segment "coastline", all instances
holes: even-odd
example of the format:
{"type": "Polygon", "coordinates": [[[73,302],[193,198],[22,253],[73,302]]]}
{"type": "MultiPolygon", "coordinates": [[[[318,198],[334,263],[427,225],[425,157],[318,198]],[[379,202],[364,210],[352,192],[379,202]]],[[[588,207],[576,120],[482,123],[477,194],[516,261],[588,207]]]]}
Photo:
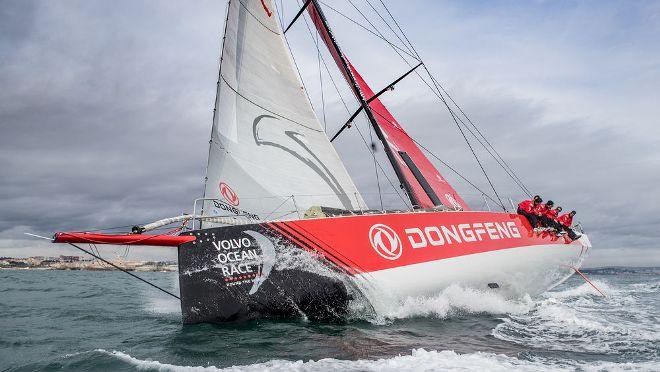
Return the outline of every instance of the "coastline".
{"type": "MultiPolygon", "coordinates": [[[[88,259],[77,256],[70,256],[48,257],[37,256],[25,258],[0,257],[0,269],[11,270],[57,270],[80,271],[118,271],[117,269],[101,261],[93,259],[88,259]]],[[[178,270],[178,266],[176,261],[131,261],[122,257],[118,257],[109,261],[127,271],[146,272],[174,272],[178,270]]]]}

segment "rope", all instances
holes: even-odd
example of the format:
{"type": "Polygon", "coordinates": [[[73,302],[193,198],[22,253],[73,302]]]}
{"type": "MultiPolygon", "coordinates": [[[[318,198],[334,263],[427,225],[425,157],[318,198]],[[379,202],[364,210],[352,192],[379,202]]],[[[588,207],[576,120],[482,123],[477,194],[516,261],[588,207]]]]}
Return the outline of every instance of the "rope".
{"type": "Polygon", "coordinates": [[[82,248],[77,245],[72,243],[68,243],[68,244],[85,253],[113,267],[141,281],[169,295],[179,300],[180,300],[180,297],[162,288],[157,285],[150,282],[138,276],[133,274],[126,270],[116,265],[111,262],[104,259],[102,257],[82,248]]]}
{"type": "Polygon", "coordinates": [[[604,297],[608,297],[597,287],[577,268],[573,266],[568,266],[572,269],[578,274],[589,284],[604,297]]]}

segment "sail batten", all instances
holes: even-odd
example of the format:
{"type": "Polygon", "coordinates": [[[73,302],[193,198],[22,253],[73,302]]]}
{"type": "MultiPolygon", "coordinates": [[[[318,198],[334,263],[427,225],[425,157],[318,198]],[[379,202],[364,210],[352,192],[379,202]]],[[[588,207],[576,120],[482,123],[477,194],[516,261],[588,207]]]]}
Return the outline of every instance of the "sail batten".
{"type": "Polygon", "coordinates": [[[309,14],[317,30],[344,77],[351,87],[358,100],[362,103],[376,133],[383,144],[385,151],[392,166],[403,187],[407,193],[414,207],[430,208],[441,204],[448,207],[469,210],[467,205],[454,189],[433,165],[379,99],[344,53],[339,48],[331,33],[317,0],[312,0],[312,5],[307,8],[309,14]]]}
{"type": "Polygon", "coordinates": [[[307,97],[287,46],[271,0],[231,0],[229,4],[220,67],[204,197],[213,199],[204,202],[203,215],[235,215],[246,216],[256,222],[271,219],[300,217],[309,207],[318,205],[351,210],[360,209],[364,202],[334,148],[330,143],[307,97]]]}

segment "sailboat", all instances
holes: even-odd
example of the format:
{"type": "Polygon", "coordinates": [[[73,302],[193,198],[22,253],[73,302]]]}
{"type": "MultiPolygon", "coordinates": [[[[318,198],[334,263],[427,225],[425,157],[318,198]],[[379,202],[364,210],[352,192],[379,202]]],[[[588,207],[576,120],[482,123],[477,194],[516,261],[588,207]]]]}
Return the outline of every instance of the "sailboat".
{"type": "Polygon", "coordinates": [[[340,131],[349,130],[352,120],[359,114],[366,115],[412,208],[394,211],[369,209],[349,174],[316,115],[293,60],[272,0],[229,0],[227,10],[205,184],[205,196],[194,201],[193,213],[134,227],[132,233],[58,232],[52,240],[57,243],[72,243],[177,246],[182,317],[184,323],[224,322],[263,317],[306,317],[310,319],[343,319],[351,310],[351,303],[358,300],[377,308],[382,296],[398,300],[410,297],[435,295],[453,283],[512,296],[539,294],[566,280],[582,263],[591,245],[586,234],[575,240],[534,229],[526,219],[516,213],[472,210],[378,98],[392,86],[375,93],[338,45],[319,0],[307,0],[290,24],[307,14],[359,104],[356,112],[340,131]],[[173,222],[184,225],[168,234],[147,233],[173,222]]]}

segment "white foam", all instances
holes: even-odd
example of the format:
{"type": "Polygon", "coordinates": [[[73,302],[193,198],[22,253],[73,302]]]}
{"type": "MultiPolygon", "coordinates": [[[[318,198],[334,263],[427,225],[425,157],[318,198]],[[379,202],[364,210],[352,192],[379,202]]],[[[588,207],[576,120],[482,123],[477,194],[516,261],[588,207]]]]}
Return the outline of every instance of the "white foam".
{"type": "MultiPolygon", "coordinates": [[[[144,311],[155,314],[174,315],[179,316],[181,309],[180,301],[159,291],[157,291],[152,288],[145,286],[140,286],[141,297],[142,301],[142,307],[144,311]]],[[[179,294],[179,286],[178,275],[171,275],[169,278],[171,291],[175,294],[179,294]]]]}
{"type": "Polygon", "coordinates": [[[403,300],[397,300],[390,298],[385,294],[373,294],[369,297],[379,299],[373,303],[376,316],[373,322],[380,323],[400,319],[422,317],[447,318],[457,314],[474,313],[505,314],[517,314],[529,312],[534,303],[528,296],[521,299],[507,299],[496,292],[479,290],[454,284],[448,287],[435,296],[408,297],[403,300]]]}
{"type": "Polygon", "coordinates": [[[150,295],[144,298],[145,302],[143,304],[143,308],[147,311],[156,314],[179,315],[181,311],[181,306],[179,300],[172,298],[158,297],[155,295],[150,295]]]}
{"type": "MultiPolygon", "coordinates": [[[[582,297],[590,295],[595,296],[603,296],[588,283],[584,283],[576,287],[570,288],[560,291],[546,293],[546,297],[557,298],[569,298],[582,297]]],[[[594,280],[591,282],[607,296],[611,296],[616,291],[607,283],[602,281],[594,280]]]]}
{"type": "Polygon", "coordinates": [[[192,372],[213,371],[233,372],[242,371],[270,371],[274,372],[283,371],[297,371],[306,372],[339,370],[344,371],[375,371],[380,372],[453,370],[460,371],[485,370],[492,371],[544,371],[573,370],[577,368],[588,371],[613,370],[625,370],[652,371],[660,368],[660,363],[656,362],[636,363],[615,363],[603,362],[581,363],[573,362],[567,363],[541,359],[530,361],[504,355],[480,352],[465,354],[459,354],[453,351],[427,351],[423,349],[412,350],[411,354],[373,360],[362,359],[353,361],[328,358],[315,361],[300,361],[272,360],[267,362],[248,365],[220,368],[213,366],[179,366],[151,360],[141,360],[119,351],[108,351],[97,348],[97,352],[116,358],[123,362],[135,367],[139,370],[152,371],[192,372]]]}
{"type": "Polygon", "coordinates": [[[653,353],[660,338],[660,327],[653,316],[653,308],[641,303],[634,288],[625,288],[614,287],[605,282],[595,281],[595,285],[609,296],[604,298],[587,283],[560,291],[546,293],[528,313],[511,314],[492,331],[493,336],[503,340],[537,348],[555,350],[621,354],[635,351],[639,353],[653,353]]]}

